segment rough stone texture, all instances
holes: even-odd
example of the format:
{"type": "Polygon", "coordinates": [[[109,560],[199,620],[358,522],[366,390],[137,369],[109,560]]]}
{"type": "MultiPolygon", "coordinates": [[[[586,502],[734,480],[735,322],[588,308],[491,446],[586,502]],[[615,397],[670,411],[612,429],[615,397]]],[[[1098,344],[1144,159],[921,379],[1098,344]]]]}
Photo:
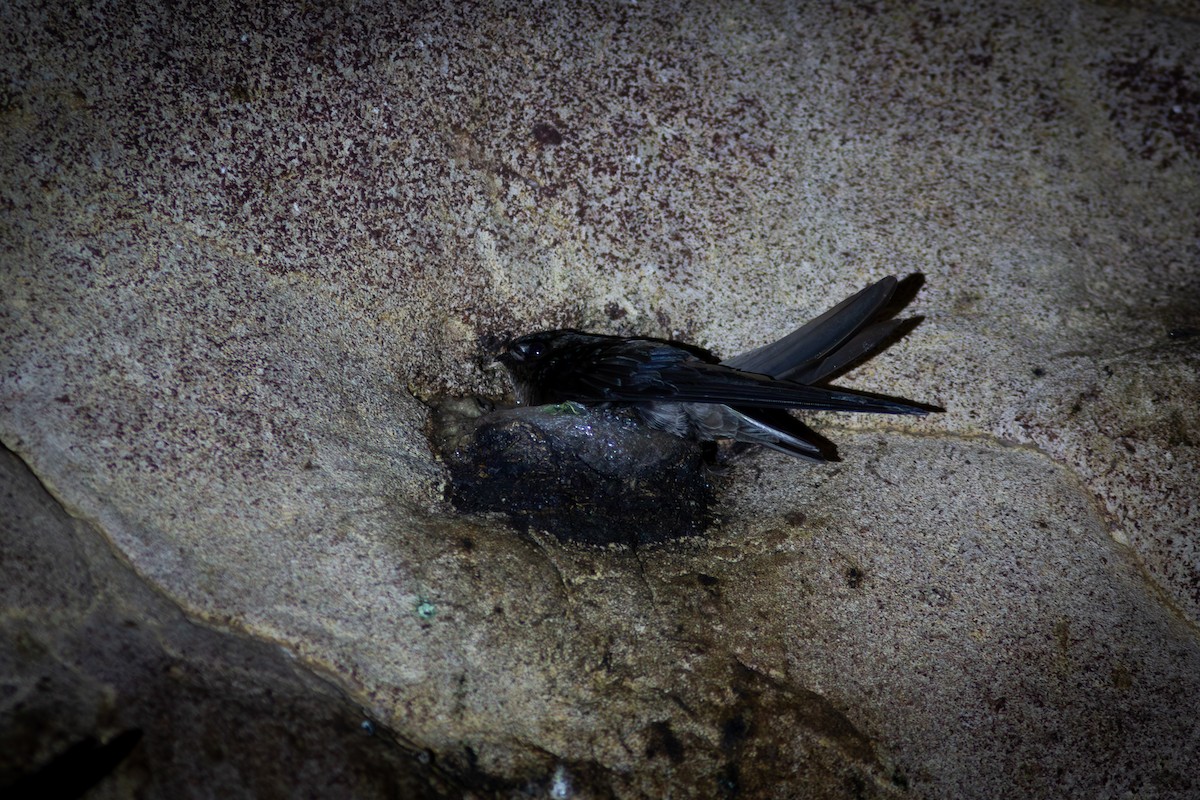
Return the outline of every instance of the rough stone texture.
{"type": "Polygon", "coordinates": [[[461,790],[435,771],[417,749],[366,734],[363,725],[374,725],[332,687],[306,673],[276,645],[240,635],[218,633],[188,621],[180,610],[144,583],[113,551],[93,525],[69,517],[14,455],[0,451],[0,496],[5,512],[0,519],[0,769],[0,793],[7,797],[51,798],[68,795],[34,790],[81,768],[80,759],[50,766],[51,761],[88,737],[106,741],[121,731],[141,730],[142,738],[126,758],[100,780],[86,797],[278,797],[282,787],[292,787],[293,794],[317,797],[458,797],[461,790]],[[26,794],[8,794],[21,779],[26,794]]]}
{"type": "MultiPolygon", "coordinates": [[[[0,265],[0,435],[69,512],[94,524],[145,581],[197,618],[279,645],[335,680],[403,738],[481,791],[569,790],[599,796],[813,796],[1195,796],[1197,751],[1200,477],[1200,19],[1185,5],[1061,3],[755,4],[348,5],[299,7],[7,4],[0,13],[0,265]],[[481,354],[503,335],[560,325],[685,338],[727,355],[763,343],[885,273],[928,275],[914,309],[926,323],[846,382],[947,407],[930,421],[833,418],[844,464],[815,468],[766,452],[734,466],[722,527],[704,541],[642,551],[581,549],[453,513],[443,499],[444,469],[431,454],[424,398],[503,391],[481,354]]],[[[77,671],[103,670],[98,654],[77,671]]],[[[5,608],[30,607],[18,591],[5,608]]]]}

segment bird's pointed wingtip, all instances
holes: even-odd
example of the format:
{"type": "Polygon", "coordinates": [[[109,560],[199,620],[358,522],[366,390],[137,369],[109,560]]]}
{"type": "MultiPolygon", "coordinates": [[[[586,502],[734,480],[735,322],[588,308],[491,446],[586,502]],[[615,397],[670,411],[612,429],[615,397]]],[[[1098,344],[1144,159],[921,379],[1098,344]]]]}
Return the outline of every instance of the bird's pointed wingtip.
{"type": "Polygon", "coordinates": [[[931,404],[917,403],[906,404],[907,408],[899,413],[908,415],[924,417],[932,413],[944,413],[946,409],[943,407],[931,404]]]}

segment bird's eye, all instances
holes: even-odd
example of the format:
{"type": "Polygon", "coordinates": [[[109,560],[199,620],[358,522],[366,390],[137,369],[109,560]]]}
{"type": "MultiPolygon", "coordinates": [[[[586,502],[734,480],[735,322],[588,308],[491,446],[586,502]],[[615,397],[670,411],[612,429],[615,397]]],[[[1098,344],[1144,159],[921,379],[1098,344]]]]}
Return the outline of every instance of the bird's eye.
{"type": "Polygon", "coordinates": [[[545,349],[544,343],[540,342],[520,342],[513,347],[514,353],[522,360],[533,360],[539,358],[544,355],[545,349]]]}

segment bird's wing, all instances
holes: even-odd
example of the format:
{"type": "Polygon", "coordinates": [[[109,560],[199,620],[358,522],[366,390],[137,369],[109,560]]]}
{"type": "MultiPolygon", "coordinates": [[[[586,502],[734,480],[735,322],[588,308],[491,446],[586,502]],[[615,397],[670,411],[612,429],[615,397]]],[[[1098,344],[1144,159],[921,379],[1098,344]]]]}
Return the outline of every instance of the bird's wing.
{"type": "Polygon", "coordinates": [[[806,385],[735,370],[725,366],[696,361],[682,362],[662,373],[662,381],[671,387],[670,398],[677,401],[715,403],[752,408],[794,408],[799,409],[904,414],[925,414],[923,409],[895,401],[846,391],[806,385]]]}
{"type": "Polygon", "coordinates": [[[628,401],[669,399],[675,390],[669,379],[685,363],[691,361],[701,362],[689,352],[655,340],[628,339],[624,340],[612,340],[591,348],[589,353],[577,355],[578,363],[556,375],[555,382],[559,389],[578,396],[570,398],[582,401],[628,401]]]}
{"type": "Polygon", "coordinates": [[[800,383],[818,383],[873,352],[880,343],[891,338],[902,326],[915,324],[920,318],[897,319],[883,320],[869,324],[827,356],[822,359],[810,363],[801,368],[786,375],[787,379],[800,383]]]}
{"type": "MultiPolygon", "coordinates": [[[[834,354],[869,322],[890,299],[897,284],[897,278],[889,276],[853,295],[790,334],[772,343],[741,354],[723,362],[727,366],[744,371],[782,378],[800,380],[798,375],[818,367],[821,361],[834,354]]],[[[836,370],[827,370],[825,376],[836,370]]]]}
{"type": "Polygon", "coordinates": [[[890,400],[781,380],[703,361],[689,353],[666,344],[634,340],[605,348],[594,355],[588,369],[579,372],[571,388],[572,400],[596,401],[644,402],[666,400],[681,402],[713,403],[752,408],[786,408],[904,414],[925,414],[924,409],[890,400]]]}
{"type": "Polygon", "coordinates": [[[797,437],[777,426],[740,410],[726,407],[727,413],[733,415],[736,422],[736,430],[733,438],[739,441],[762,445],[796,457],[816,461],[824,461],[826,458],[820,447],[813,443],[797,437]]]}

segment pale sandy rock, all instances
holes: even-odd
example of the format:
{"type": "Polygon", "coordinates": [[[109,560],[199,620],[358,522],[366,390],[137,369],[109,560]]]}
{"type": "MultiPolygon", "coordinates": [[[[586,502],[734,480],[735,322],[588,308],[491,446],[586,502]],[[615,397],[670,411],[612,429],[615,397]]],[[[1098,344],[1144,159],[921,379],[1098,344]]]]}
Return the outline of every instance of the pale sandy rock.
{"type": "Polygon", "coordinates": [[[570,789],[595,796],[714,796],[1180,796],[1198,791],[1187,760],[1197,745],[1197,646],[1200,588],[1196,538],[1200,419],[1200,94],[1196,18],[1184,5],[1140,9],[1066,2],[997,5],[603,4],[166,8],[17,6],[4,13],[0,160],[0,435],[70,512],[94,523],[144,579],[198,619],[278,644],[332,678],[456,777],[481,792],[570,789]],[[509,334],[558,325],[686,338],[728,355],[762,344],[881,275],[924,272],[928,283],[911,310],[927,318],[908,338],[846,378],[847,384],[944,406],[947,413],[924,421],[829,416],[813,423],[842,446],[843,464],[814,467],[765,453],[738,462],[727,477],[721,524],[701,540],[644,550],[585,550],[450,510],[424,401],[444,394],[500,396],[505,385],[485,351],[509,334]]]}

